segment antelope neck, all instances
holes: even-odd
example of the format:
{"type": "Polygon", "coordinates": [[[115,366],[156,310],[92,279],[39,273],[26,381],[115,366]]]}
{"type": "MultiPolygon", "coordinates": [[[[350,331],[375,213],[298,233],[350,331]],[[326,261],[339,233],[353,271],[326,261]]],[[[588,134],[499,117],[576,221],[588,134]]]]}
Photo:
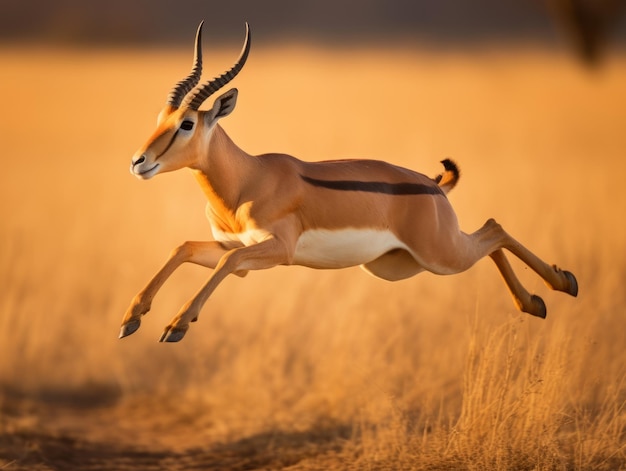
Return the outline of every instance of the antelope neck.
{"type": "Polygon", "coordinates": [[[225,207],[234,212],[240,203],[241,190],[245,185],[249,175],[256,163],[254,158],[247,154],[236,145],[217,123],[210,138],[208,153],[199,158],[197,164],[191,167],[197,180],[210,204],[216,208],[225,207]]]}

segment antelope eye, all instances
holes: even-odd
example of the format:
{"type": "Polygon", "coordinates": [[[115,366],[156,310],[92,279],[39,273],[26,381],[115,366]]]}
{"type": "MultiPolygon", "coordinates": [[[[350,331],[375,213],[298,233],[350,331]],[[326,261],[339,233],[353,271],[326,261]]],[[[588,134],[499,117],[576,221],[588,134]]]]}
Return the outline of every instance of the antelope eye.
{"type": "Polygon", "coordinates": [[[194,125],[194,123],[193,122],[188,120],[184,120],[181,124],[180,128],[186,131],[188,131],[192,129],[194,125]]]}

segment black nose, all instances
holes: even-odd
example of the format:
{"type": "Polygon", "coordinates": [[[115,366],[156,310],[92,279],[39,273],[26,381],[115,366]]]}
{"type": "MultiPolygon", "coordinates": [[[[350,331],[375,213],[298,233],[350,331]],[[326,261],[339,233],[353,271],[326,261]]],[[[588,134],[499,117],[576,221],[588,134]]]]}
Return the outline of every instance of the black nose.
{"type": "Polygon", "coordinates": [[[134,161],[132,161],[132,165],[135,166],[135,165],[143,163],[145,160],[145,155],[142,155],[141,157],[134,161]]]}

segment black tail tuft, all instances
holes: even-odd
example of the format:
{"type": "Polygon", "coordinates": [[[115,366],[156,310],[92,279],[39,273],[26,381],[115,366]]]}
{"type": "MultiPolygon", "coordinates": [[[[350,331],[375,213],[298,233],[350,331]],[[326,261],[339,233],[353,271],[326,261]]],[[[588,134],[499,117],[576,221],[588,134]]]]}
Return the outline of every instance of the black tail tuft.
{"type": "Polygon", "coordinates": [[[450,159],[447,158],[441,161],[444,167],[444,172],[438,175],[434,179],[439,186],[446,194],[455,187],[460,177],[460,171],[456,163],[450,159]]]}

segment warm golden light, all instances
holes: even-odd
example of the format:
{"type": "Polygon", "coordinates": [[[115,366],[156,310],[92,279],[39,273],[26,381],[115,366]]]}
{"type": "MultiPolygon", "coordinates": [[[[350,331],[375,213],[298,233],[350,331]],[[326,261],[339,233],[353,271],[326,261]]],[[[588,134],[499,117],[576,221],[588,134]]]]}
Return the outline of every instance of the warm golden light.
{"type": "MultiPolygon", "coordinates": [[[[569,56],[522,47],[509,50],[461,52],[414,50],[318,48],[295,44],[255,48],[235,85],[239,90],[238,108],[221,123],[235,141],[250,154],[281,150],[306,160],[363,157],[383,159],[433,175],[440,173],[440,160],[451,156],[463,170],[460,183],[449,196],[465,231],[473,231],[491,216],[544,259],[557,261],[577,274],[581,292],[577,299],[553,293],[518,264],[515,268],[530,291],[542,295],[550,309],[546,321],[517,313],[490,261],[452,278],[425,274],[394,284],[373,279],[357,269],[329,272],[287,267],[227,280],[215,293],[182,344],[164,345],[156,342],[164,325],[207,279],[206,269],[183,266],[162,289],[143,328],[128,342],[117,340],[119,321],[130,300],[179,242],[209,238],[202,194],[189,171],[183,171],[140,182],[127,173],[131,155],[150,132],[171,84],[189,69],[189,51],[76,51],[2,47],[2,84],[0,200],[0,444],[0,468],[59,460],[61,468],[81,467],[80,455],[70,453],[61,437],[71,437],[86,459],[94,456],[116,469],[140,469],[138,449],[151,464],[174,460],[184,468],[210,469],[279,468],[299,463],[302,469],[467,469],[583,469],[624,467],[626,344],[624,324],[626,264],[626,194],[620,187],[626,168],[626,57],[614,56],[598,71],[585,71],[569,56]]],[[[211,51],[210,64],[230,64],[233,50],[211,51]]]]}

